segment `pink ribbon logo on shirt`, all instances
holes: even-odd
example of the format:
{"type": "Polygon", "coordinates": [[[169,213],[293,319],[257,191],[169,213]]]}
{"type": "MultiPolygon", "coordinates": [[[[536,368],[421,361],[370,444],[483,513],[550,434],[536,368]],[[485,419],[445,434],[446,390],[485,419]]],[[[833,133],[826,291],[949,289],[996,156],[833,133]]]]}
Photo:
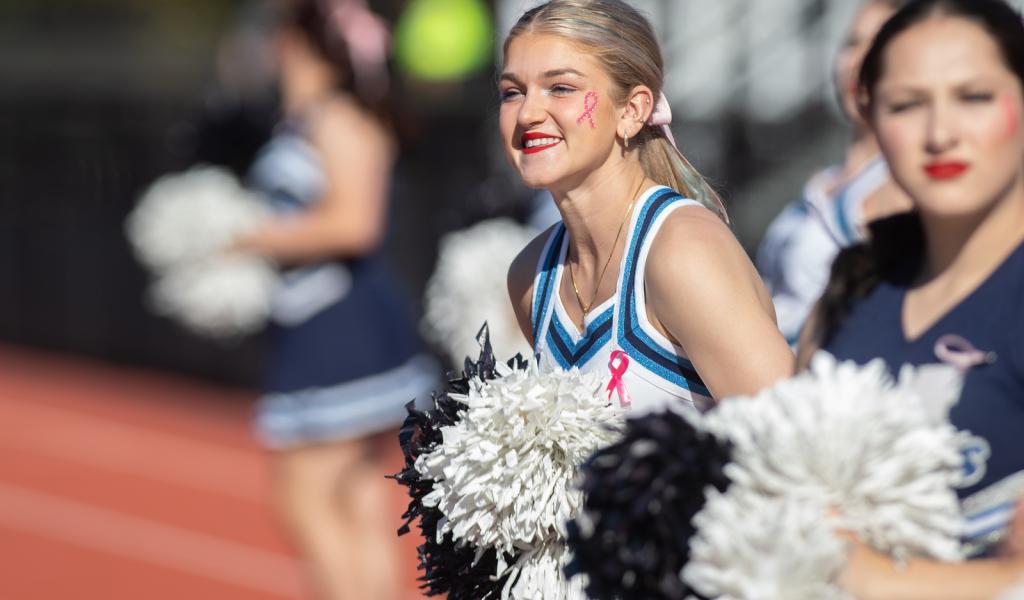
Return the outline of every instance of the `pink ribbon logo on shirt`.
{"type": "Polygon", "coordinates": [[[941,361],[957,368],[960,372],[965,374],[974,367],[995,362],[997,355],[993,352],[988,352],[977,349],[967,340],[959,335],[947,334],[940,337],[934,345],[934,353],[941,361]]]}
{"type": "Polygon", "coordinates": [[[630,362],[627,354],[621,350],[616,350],[611,353],[609,367],[612,377],[606,389],[610,402],[612,394],[617,392],[621,406],[626,407],[631,406],[632,401],[630,396],[624,385],[623,378],[628,368],[630,362]]]}

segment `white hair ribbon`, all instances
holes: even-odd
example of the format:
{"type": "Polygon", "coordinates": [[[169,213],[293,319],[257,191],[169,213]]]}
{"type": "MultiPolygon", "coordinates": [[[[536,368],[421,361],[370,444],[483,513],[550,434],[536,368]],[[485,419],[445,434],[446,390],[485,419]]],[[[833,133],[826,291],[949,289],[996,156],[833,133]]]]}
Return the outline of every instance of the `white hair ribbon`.
{"type": "Polygon", "coordinates": [[[678,149],[669,125],[672,123],[672,110],[665,95],[662,91],[653,110],[646,123],[653,126],[660,126],[665,136],[674,147],[678,149]]]}

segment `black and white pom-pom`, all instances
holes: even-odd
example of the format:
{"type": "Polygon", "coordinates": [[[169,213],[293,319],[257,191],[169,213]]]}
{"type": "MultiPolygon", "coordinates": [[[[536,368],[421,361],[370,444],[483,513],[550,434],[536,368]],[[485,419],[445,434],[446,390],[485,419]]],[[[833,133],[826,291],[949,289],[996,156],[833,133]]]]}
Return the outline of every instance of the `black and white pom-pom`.
{"type": "MultiPolygon", "coordinates": [[[[411,523],[417,519],[424,542],[418,549],[420,563],[422,588],[428,596],[444,595],[451,600],[474,600],[498,597],[508,577],[495,577],[498,567],[497,551],[493,549],[480,553],[473,547],[455,542],[450,535],[438,536],[439,524],[446,518],[438,508],[423,505],[423,498],[433,491],[434,481],[421,475],[414,466],[418,458],[436,449],[443,441],[442,428],[454,425],[466,410],[465,404],[448,394],[468,394],[471,379],[488,381],[498,377],[496,361],[485,329],[481,331],[481,351],[477,362],[466,357],[462,373],[449,379],[448,390],[433,395],[433,408],[423,411],[416,409],[413,401],[406,406],[409,414],[399,436],[405,458],[405,468],[393,478],[408,488],[410,503],[403,517],[407,521],[399,531],[399,535],[409,533],[411,523]]],[[[517,355],[507,365],[513,368],[525,368],[525,361],[517,355]]]]}
{"type": "Polygon", "coordinates": [[[666,411],[629,420],[621,440],[595,454],[583,468],[584,508],[570,524],[568,541],[574,557],[568,573],[586,575],[588,596],[595,599],[656,598],[668,600],[684,600],[695,595],[678,575],[689,558],[689,541],[694,532],[693,517],[704,505],[705,489],[724,490],[729,484],[723,470],[730,458],[729,446],[693,424],[697,420],[666,411]]]}
{"type": "Polygon", "coordinates": [[[475,352],[474,334],[479,323],[486,322],[490,325],[491,340],[497,356],[506,357],[519,353],[529,355],[531,349],[521,333],[507,293],[506,278],[509,267],[516,256],[536,236],[536,231],[507,218],[499,218],[481,222],[467,229],[447,234],[440,242],[438,260],[425,291],[422,327],[425,337],[443,349],[454,363],[475,352]]]}
{"type": "Polygon", "coordinates": [[[702,420],[705,427],[733,444],[733,461],[725,468],[732,485],[697,515],[698,533],[691,542],[691,559],[683,573],[684,581],[708,598],[771,598],[774,590],[786,590],[785,598],[847,598],[834,579],[845,559],[833,531],[851,531],[871,546],[898,559],[914,555],[953,562],[961,558],[960,538],[963,523],[954,489],[961,479],[962,459],[959,449],[963,437],[948,421],[948,411],[960,393],[961,377],[954,368],[942,366],[906,367],[895,382],[879,360],[862,367],[850,362],[840,363],[824,352],[813,357],[810,371],[781,382],[752,398],[726,399],[702,420]]]}
{"type": "Polygon", "coordinates": [[[962,378],[954,368],[940,365],[905,367],[895,382],[879,359],[861,367],[852,362],[840,363],[823,351],[813,357],[809,371],[764,390],[754,398],[725,400],[705,418],[706,427],[734,443],[734,464],[726,471],[732,480],[767,495],[794,497],[814,506],[831,508],[840,526],[851,530],[875,548],[898,558],[915,555],[950,561],[962,559],[959,541],[963,524],[955,491],[962,474],[961,434],[949,423],[948,412],[959,396],[962,378]]]}
{"type": "Polygon", "coordinates": [[[565,543],[565,523],[575,515],[582,503],[582,494],[574,484],[580,464],[598,448],[613,442],[620,434],[623,415],[603,394],[600,373],[582,374],[578,370],[541,372],[534,365],[494,363],[493,371],[469,378],[464,393],[452,392],[438,399],[436,411],[411,417],[420,421],[407,435],[407,461],[413,465],[399,476],[416,496],[406,518],[421,516],[421,528],[428,537],[426,566],[429,590],[448,592],[450,599],[465,589],[465,581],[451,581],[449,577],[472,575],[474,590],[465,596],[522,599],[583,600],[582,582],[569,582],[562,573],[569,556],[565,543]],[[485,559],[491,581],[501,582],[500,589],[488,588],[476,578],[485,559]]]}
{"type": "Polygon", "coordinates": [[[652,414],[630,424],[624,440],[596,454],[584,471],[585,507],[570,529],[569,540],[576,557],[572,569],[590,576],[588,592],[593,598],[714,598],[720,600],[848,600],[836,580],[846,560],[847,545],[836,535],[837,530],[851,531],[873,547],[898,559],[913,555],[951,561],[961,558],[959,536],[963,525],[954,488],[961,480],[962,457],[958,449],[965,436],[950,424],[947,414],[959,395],[961,376],[946,366],[905,367],[895,381],[879,361],[862,367],[819,353],[809,371],[779,383],[753,398],[729,398],[705,415],[652,414]]]}
{"type": "Polygon", "coordinates": [[[196,333],[212,337],[233,337],[254,332],[263,326],[270,313],[270,299],[279,282],[279,276],[273,264],[256,256],[225,253],[223,249],[241,234],[256,227],[269,216],[270,210],[265,202],[241,186],[233,175],[223,169],[212,167],[197,167],[185,172],[161,177],[148,188],[126,221],[126,233],[138,260],[149,268],[154,280],[149,292],[150,305],[157,313],[173,318],[196,333]]]}
{"type": "Polygon", "coordinates": [[[618,439],[624,414],[606,398],[600,373],[582,373],[576,369],[543,372],[532,366],[521,370],[498,365],[499,378],[489,381],[471,380],[468,394],[453,396],[467,405],[460,421],[442,429],[443,443],[416,461],[416,470],[434,480],[434,489],[423,501],[426,506],[437,506],[446,517],[438,532],[479,550],[497,549],[499,566],[495,576],[510,575],[502,591],[502,598],[564,600],[583,597],[580,583],[569,583],[561,573],[569,556],[564,544],[566,523],[578,512],[584,498],[574,484],[580,465],[596,450],[618,439]],[[518,561],[505,559],[521,551],[518,561]]]}

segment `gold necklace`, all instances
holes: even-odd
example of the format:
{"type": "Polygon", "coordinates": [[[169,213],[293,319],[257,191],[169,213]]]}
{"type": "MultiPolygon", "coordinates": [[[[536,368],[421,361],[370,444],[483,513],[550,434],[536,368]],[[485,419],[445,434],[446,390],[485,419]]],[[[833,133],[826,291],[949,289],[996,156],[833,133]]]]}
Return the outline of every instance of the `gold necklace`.
{"type": "Polygon", "coordinates": [[[625,225],[629,218],[631,211],[640,192],[646,178],[642,178],[640,184],[636,190],[621,222],[608,257],[601,271],[594,288],[591,301],[588,305],[584,303],[576,283],[572,261],[569,259],[570,280],[579,306],[582,311],[584,321],[596,302],[600,286],[606,273],[611,261],[625,225]]]}

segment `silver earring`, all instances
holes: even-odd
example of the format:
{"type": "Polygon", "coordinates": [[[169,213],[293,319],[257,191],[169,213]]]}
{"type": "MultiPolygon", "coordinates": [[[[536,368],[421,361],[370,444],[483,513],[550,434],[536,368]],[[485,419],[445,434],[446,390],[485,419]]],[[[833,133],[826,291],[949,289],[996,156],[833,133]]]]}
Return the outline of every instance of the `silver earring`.
{"type": "Polygon", "coordinates": [[[626,134],[624,134],[624,146],[627,150],[629,146],[629,136],[626,134]]]}

